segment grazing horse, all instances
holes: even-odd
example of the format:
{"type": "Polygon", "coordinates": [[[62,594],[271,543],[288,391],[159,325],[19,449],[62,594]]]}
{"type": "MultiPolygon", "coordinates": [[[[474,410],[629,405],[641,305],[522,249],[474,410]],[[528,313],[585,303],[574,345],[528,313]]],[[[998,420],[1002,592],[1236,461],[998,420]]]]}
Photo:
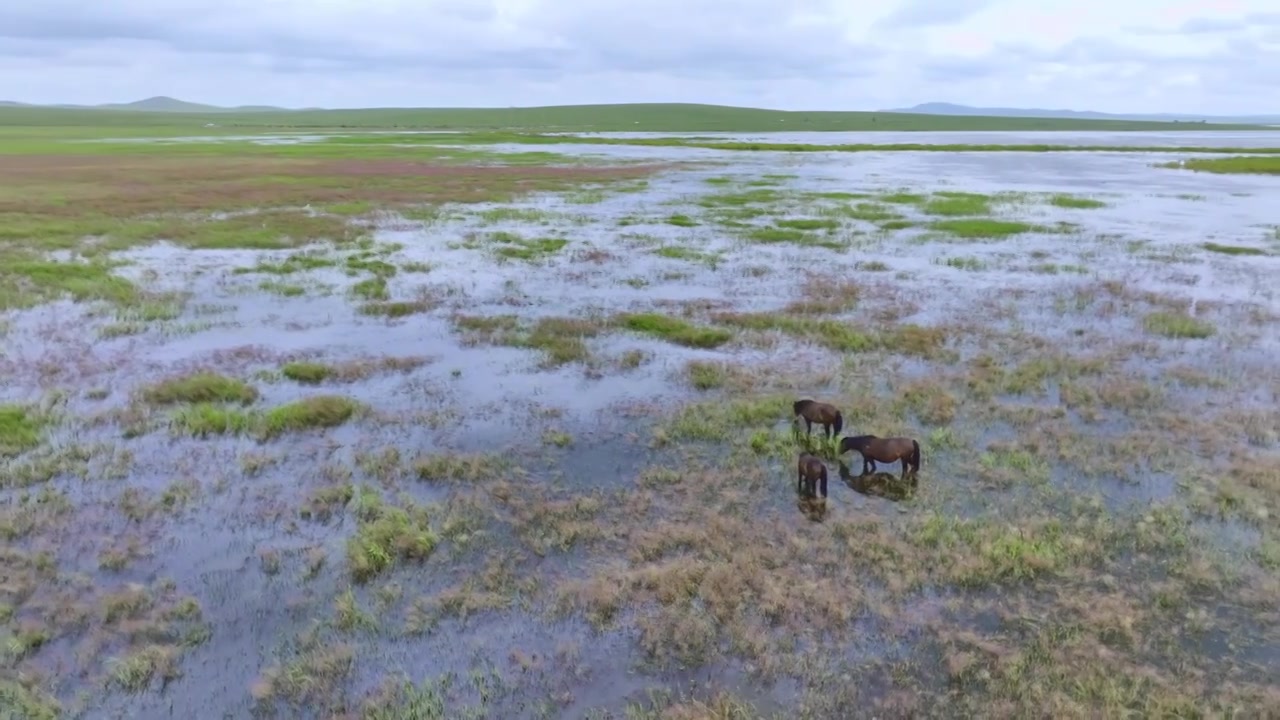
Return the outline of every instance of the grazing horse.
{"type": "Polygon", "coordinates": [[[839,445],[838,454],[842,454],[850,450],[858,451],[863,457],[863,475],[875,471],[875,462],[890,463],[902,460],[902,478],[905,480],[909,467],[914,475],[919,470],[921,457],[919,444],[915,439],[903,437],[882,438],[872,435],[862,435],[842,438],[839,445]]]}
{"type": "Polygon", "coordinates": [[[817,491],[820,482],[821,498],[826,498],[828,494],[828,477],[826,465],[817,457],[807,452],[800,452],[797,466],[798,474],[797,491],[802,495],[806,495],[810,497],[817,497],[817,491]]]}
{"type": "Polygon", "coordinates": [[[793,402],[793,414],[804,418],[806,425],[806,435],[811,434],[812,424],[816,422],[822,425],[827,439],[839,435],[843,427],[843,420],[841,412],[833,405],[808,399],[803,399],[793,402]]]}

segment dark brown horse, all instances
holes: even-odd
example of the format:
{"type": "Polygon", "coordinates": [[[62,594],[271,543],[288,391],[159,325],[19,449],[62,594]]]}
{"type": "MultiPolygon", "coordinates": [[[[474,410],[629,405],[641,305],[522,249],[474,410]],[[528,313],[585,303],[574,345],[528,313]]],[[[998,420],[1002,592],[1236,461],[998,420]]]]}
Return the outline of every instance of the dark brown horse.
{"type": "Polygon", "coordinates": [[[839,445],[838,454],[853,450],[858,451],[863,457],[863,474],[875,472],[876,462],[887,463],[902,461],[902,476],[904,480],[910,467],[913,476],[919,470],[921,458],[919,444],[915,439],[903,437],[882,438],[872,435],[862,435],[842,438],[839,445]]]}
{"type": "Polygon", "coordinates": [[[843,420],[841,412],[834,405],[815,401],[811,399],[802,399],[793,402],[793,415],[804,418],[806,425],[806,435],[811,434],[812,424],[816,422],[822,425],[827,439],[838,435],[843,429],[843,420]]]}
{"type": "Polygon", "coordinates": [[[821,497],[825,499],[828,495],[828,475],[826,465],[817,457],[807,452],[800,452],[797,465],[798,474],[797,491],[803,496],[816,497],[819,484],[821,489],[821,497]]]}

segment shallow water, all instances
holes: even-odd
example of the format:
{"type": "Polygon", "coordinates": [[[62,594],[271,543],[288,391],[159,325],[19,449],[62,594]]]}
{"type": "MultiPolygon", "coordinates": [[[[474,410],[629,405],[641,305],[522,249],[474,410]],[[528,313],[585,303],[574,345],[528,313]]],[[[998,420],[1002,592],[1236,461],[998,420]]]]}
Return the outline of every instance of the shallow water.
{"type": "MultiPolygon", "coordinates": [[[[734,153],[699,149],[565,144],[555,150],[612,158],[714,160],[716,165],[666,172],[641,191],[606,194],[597,203],[546,195],[503,206],[547,213],[540,220],[482,220],[485,205],[450,209],[435,223],[389,220],[373,234],[376,244],[402,244],[384,260],[432,264],[428,273],[399,273],[388,283],[393,298],[434,297],[440,307],[395,321],[360,315],[346,290],[359,279],[329,268],[282,277],[310,289],[300,297],[279,297],[257,289],[265,275],[228,273],[288,252],[188,251],[163,244],[119,254],[131,264],[121,271],[154,289],[192,294],[181,316],[139,335],[97,340],[92,330],[107,320],[69,302],[9,314],[0,369],[13,379],[2,391],[5,400],[36,401],[53,388],[71,389],[67,411],[80,420],[126,404],[131,391],[156,377],[203,366],[240,377],[273,372],[285,360],[315,358],[330,362],[385,356],[427,356],[423,366],[319,390],[276,378],[255,382],[268,406],[323,392],[344,393],[377,409],[376,418],[267,443],[246,439],[192,440],[161,428],[126,442],[112,423],[71,426],[57,442],[115,442],[134,453],[127,485],[158,494],[186,479],[201,489],[189,508],[146,526],[145,542],[153,553],[116,578],[148,583],[166,577],[197,597],[215,631],[209,641],[187,652],[182,677],[161,693],[132,696],[113,692],[94,702],[86,717],[247,716],[252,706],[248,689],[296,635],[332,612],[333,598],[347,585],[340,554],[353,521],[300,522],[294,511],[326,465],[354,465],[358,453],[395,447],[407,458],[430,451],[506,453],[532,487],[580,491],[625,489],[661,452],[649,446],[650,420],[619,413],[624,406],[667,406],[698,396],[678,380],[689,358],[787,361],[801,373],[840,362],[819,347],[690,349],[626,332],[586,340],[591,352],[607,364],[636,349],[649,357],[636,368],[592,373],[578,364],[540,370],[534,351],[461,343],[450,314],[546,317],[641,311],[699,301],[741,312],[776,310],[795,297],[798,273],[813,268],[863,280],[873,290],[847,318],[897,309],[898,321],[933,325],[975,323],[1019,329],[1074,350],[1081,337],[1116,342],[1141,334],[1132,313],[1063,308],[1064,297],[1114,279],[1127,289],[1225,305],[1223,318],[1265,317],[1266,323],[1226,322],[1206,341],[1157,340],[1165,359],[1211,371],[1265,366],[1279,343],[1270,323],[1279,315],[1280,238],[1270,198],[1280,195],[1280,178],[1199,174],[1153,167],[1171,155],[995,153],[734,153]],[[848,249],[746,243],[715,223],[680,228],[663,220],[678,212],[701,218],[700,197],[741,189],[706,183],[707,178],[759,179],[766,174],[785,192],[886,192],[1071,193],[1105,200],[1106,208],[1064,210],[1035,198],[999,208],[996,214],[1046,225],[1065,221],[1079,226],[1068,234],[1034,232],[999,240],[938,239],[918,228],[881,232],[853,222],[834,232],[848,249]],[[500,232],[569,238],[567,247],[541,262],[496,261],[485,247],[465,248],[467,235],[500,232]],[[662,244],[722,254],[715,267],[652,254],[662,244]],[[316,579],[300,585],[304,548],[329,549],[330,561],[316,579]],[[1206,241],[1265,248],[1267,257],[1219,255],[1201,248],[1206,241]],[[573,451],[545,450],[539,439],[545,428],[561,429],[574,437],[573,451]],[[251,478],[240,467],[246,453],[268,454],[274,461],[251,478]],[[259,553],[269,548],[285,553],[279,574],[263,573],[259,553]],[[954,257],[986,263],[979,271],[946,265],[954,257]],[[1050,273],[1031,270],[1045,263],[1084,269],[1050,273]],[[110,391],[102,401],[82,395],[96,387],[110,391]],[[888,266],[885,272],[860,269],[871,260],[888,266]]],[[[573,698],[556,716],[581,717],[594,705],[618,710],[657,682],[710,678],[734,687],[751,684],[731,663],[684,673],[635,675],[634,634],[616,630],[598,637],[580,620],[551,621],[534,612],[513,611],[445,621],[426,637],[362,636],[352,692],[368,691],[383,673],[403,667],[417,680],[451,670],[466,674],[479,659],[507,670],[512,649],[553,658],[572,645],[581,677],[557,660],[523,681],[501,716],[532,717],[532,704],[567,691],[573,698]]],[[[1262,133],[779,133],[770,142],[945,142],[1261,146],[1274,140],[1262,133]]],[[[95,574],[94,547],[102,539],[143,532],[111,510],[119,486],[92,477],[52,481],[79,505],[97,508],[57,554],[64,566],[95,574]]],[[[1175,497],[1175,477],[1150,470],[1135,484],[1076,478],[1058,469],[1052,482],[1098,491],[1117,507],[1175,497]]],[[[898,516],[914,506],[844,489],[832,469],[830,520],[898,516]]],[[[407,595],[429,596],[466,576],[465,567],[397,573],[407,595]]],[[[946,481],[964,481],[943,452],[931,457],[943,508],[971,507],[946,481]]],[[[874,641],[847,648],[849,662],[888,657],[911,645],[874,641]]],[[[448,484],[411,482],[405,486],[419,503],[450,497],[448,484]]],[[[788,682],[753,689],[756,699],[785,704],[797,691],[788,682]]],[[[1275,406],[1275,389],[1259,386],[1252,395],[1226,398],[1245,407],[1275,406]]],[[[818,200],[782,198],[780,214],[809,217],[818,200]]],[[[549,557],[537,572],[551,578],[578,571],[570,559],[549,557]]],[[[1254,543],[1257,534],[1228,524],[1219,536],[1230,544],[1254,543]]],[[[765,493],[774,508],[786,507],[795,497],[779,485],[765,493]]],[[[1257,663],[1280,663],[1273,643],[1253,653],[1257,663]]],[[[67,699],[82,687],[70,680],[59,688],[67,699]]],[[[920,223],[928,219],[906,206],[897,209],[920,223]]],[[[1158,377],[1166,367],[1134,359],[1158,377]]],[[[1059,404],[1054,385],[1045,406],[1059,404]]]]}

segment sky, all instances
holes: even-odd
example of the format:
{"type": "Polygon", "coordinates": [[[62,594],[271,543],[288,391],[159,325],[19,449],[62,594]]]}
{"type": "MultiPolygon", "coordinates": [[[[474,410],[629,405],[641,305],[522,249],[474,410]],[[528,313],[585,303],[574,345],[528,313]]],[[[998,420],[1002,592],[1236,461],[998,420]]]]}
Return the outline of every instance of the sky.
{"type": "Polygon", "coordinates": [[[937,101],[982,106],[1060,108],[1117,112],[1280,114],[1280,1],[1267,0],[556,0],[16,0],[0,4],[0,100],[42,103],[126,102],[159,95],[219,105],[266,104],[290,107],[490,107],[623,102],[695,102],[797,110],[881,110],[937,101]]]}

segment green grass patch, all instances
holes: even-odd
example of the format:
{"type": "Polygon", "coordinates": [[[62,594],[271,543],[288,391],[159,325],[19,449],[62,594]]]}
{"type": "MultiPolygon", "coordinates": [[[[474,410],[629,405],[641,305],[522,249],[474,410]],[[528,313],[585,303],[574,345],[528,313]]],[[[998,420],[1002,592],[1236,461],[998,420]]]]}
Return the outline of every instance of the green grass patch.
{"type": "Polygon", "coordinates": [[[561,251],[568,243],[568,239],[551,237],[537,238],[524,238],[513,233],[501,233],[490,239],[496,244],[492,251],[500,258],[514,260],[534,261],[548,257],[561,251]]]}
{"type": "Polygon", "coordinates": [[[435,303],[423,300],[415,300],[411,301],[390,301],[370,302],[360,305],[357,310],[360,314],[368,316],[377,316],[389,318],[398,318],[429,311],[435,307],[435,303]]]}
{"type": "Polygon", "coordinates": [[[781,228],[805,231],[828,230],[836,230],[839,226],[839,222],[833,219],[827,218],[783,218],[775,221],[775,226],[781,228]]]}
{"type": "Polygon", "coordinates": [[[332,375],[334,371],[332,367],[321,363],[299,361],[285,364],[281,369],[282,375],[291,380],[306,384],[317,384],[321,383],[332,375]]]}
{"type": "Polygon", "coordinates": [[[666,340],[675,344],[693,348],[712,349],[720,346],[732,339],[733,333],[726,329],[695,325],[682,319],[656,313],[641,313],[637,314],[624,314],[617,319],[620,325],[626,329],[666,340]]]}
{"type": "Polygon", "coordinates": [[[143,388],[140,395],[143,400],[151,404],[160,405],[168,405],[186,403],[231,403],[247,405],[257,401],[260,392],[253,386],[241,380],[211,372],[202,371],[186,375],[167,379],[143,388]]]}
{"type": "Polygon", "coordinates": [[[264,280],[256,286],[261,291],[282,297],[299,297],[306,294],[306,288],[300,285],[286,283],[275,280],[264,280]]]}
{"type": "Polygon", "coordinates": [[[1258,248],[1244,246],[1220,244],[1215,242],[1206,242],[1201,245],[1206,250],[1217,253],[1230,255],[1261,256],[1269,254],[1266,250],[1258,248]]]}
{"type": "Polygon", "coordinates": [[[259,273],[284,275],[324,268],[336,267],[337,263],[336,259],[312,253],[295,253],[278,262],[272,262],[260,261],[256,266],[237,268],[233,270],[233,274],[240,274],[259,273]]]}
{"type": "Polygon", "coordinates": [[[984,195],[968,193],[948,192],[950,193],[939,193],[922,205],[921,209],[925,214],[938,216],[955,217],[988,215],[991,211],[991,199],[984,195]]]}
{"type": "Polygon", "coordinates": [[[957,218],[933,221],[929,225],[930,229],[964,239],[1002,239],[1020,234],[1036,231],[1037,226],[1024,222],[994,219],[988,218],[957,218]]]}
{"type": "Polygon", "coordinates": [[[350,292],[353,295],[371,301],[384,301],[389,299],[390,295],[387,285],[387,281],[385,277],[379,276],[365,279],[356,283],[351,287],[350,292]]]}
{"type": "Polygon", "coordinates": [[[2,404],[0,408],[0,457],[9,457],[18,455],[38,445],[48,420],[38,415],[28,408],[14,404],[2,404]]]}
{"type": "Polygon", "coordinates": [[[927,201],[927,197],[923,194],[900,191],[881,195],[877,198],[880,202],[885,203],[908,205],[922,205],[927,201]]]}
{"type": "Polygon", "coordinates": [[[286,433],[338,426],[346,422],[362,409],[362,404],[349,398],[333,395],[319,395],[282,405],[263,412],[255,412],[222,405],[199,403],[182,408],[173,416],[172,422],[175,429],[185,434],[197,437],[213,435],[255,435],[263,440],[272,439],[286,433]]]}
{"type": "Polygon", "coordinates": [[[1095,209],[1105,207],[1108,203],[1095,199],[1062,194],[1058,194],[1050,197],[1048,202],[1051,205],[1062,208],[1075,209],[1095,209]]]}
{"type": "Polygon", "coordinates": [[[22,259],[8,259],[0,263],[0,309],[23,308],[66,297],[78,302],[99,301],[127,304],[137,298],[137,290],[131,282],[112,273],[114,265],[103,262],[62,262],[22,259]]]}
{"type": "Polygon", "coordinates": [[[653,250],[653,254],[667,258],[707,264],[714,269],[721,257],[718,253],[705,253],[686,246],[672,245],[665,245],[653,250]]]}
{"type": "MultiPolygon", "coordinates": [[[[1199,172],[1206,172],[1224,174],[1280,174],[1280,156],[1273,155],[1249,156],[1213,158],[1198,158],[1185,160],[1183,164],[1176,162],[1165,163],[1160,167],[1171,168],[1182,168],[1199,172]]],[[[1253,149],[1249,152],[1258,152],[1253,149]]]]}
{"type": "Polygon", "coordinates": [[[783,193],[776,189],[770,188],[761,188],[737,193],[726,193],[706,195],[698,199],[697,204],[703,207],[719,209],[728,208],[738,208],[749,205],[770,204],[778,202],[784,198],[783,193]]]}
{"type": "Polygon", "coordinates": [[[804,230],[776,226],[772,227],[754,227],[746,231],[743,236],[749,242],[761,244],[790,244],[809,247],[821,247],[834,250],[844,249],[846,244],[828,235],[804,230]]]}
{"type": "Polygon", "coordinates": [[[356,583],[365,583],[392,567],[396,562],[408,560],[422,561],[429,557],[438,543],[438,535],[431,529],[426,509],[412,504],[402,507],[386,505],[375,489],[360,486],[348,503],[357,519],[357,532],[347,541],[346,554],[349,574],[356,583]]]}
{"type": "Polygon", "coordinates": [[[695,227],[699,225],[697,221],[687,215],[681,214],[675,214],[666,218],[664,221],[667,224],[679,227],[695,227]]]}
{"type": "Polygon", "coordinates": [[[1210,337],[1216,332],[1213,325],[1199,320],[1183,312],[1158,311],[1148,314],[1144,319],[1144,326],[1149,332],[1169,338],[1178,339],[1202,339],[1210,337]]]}

